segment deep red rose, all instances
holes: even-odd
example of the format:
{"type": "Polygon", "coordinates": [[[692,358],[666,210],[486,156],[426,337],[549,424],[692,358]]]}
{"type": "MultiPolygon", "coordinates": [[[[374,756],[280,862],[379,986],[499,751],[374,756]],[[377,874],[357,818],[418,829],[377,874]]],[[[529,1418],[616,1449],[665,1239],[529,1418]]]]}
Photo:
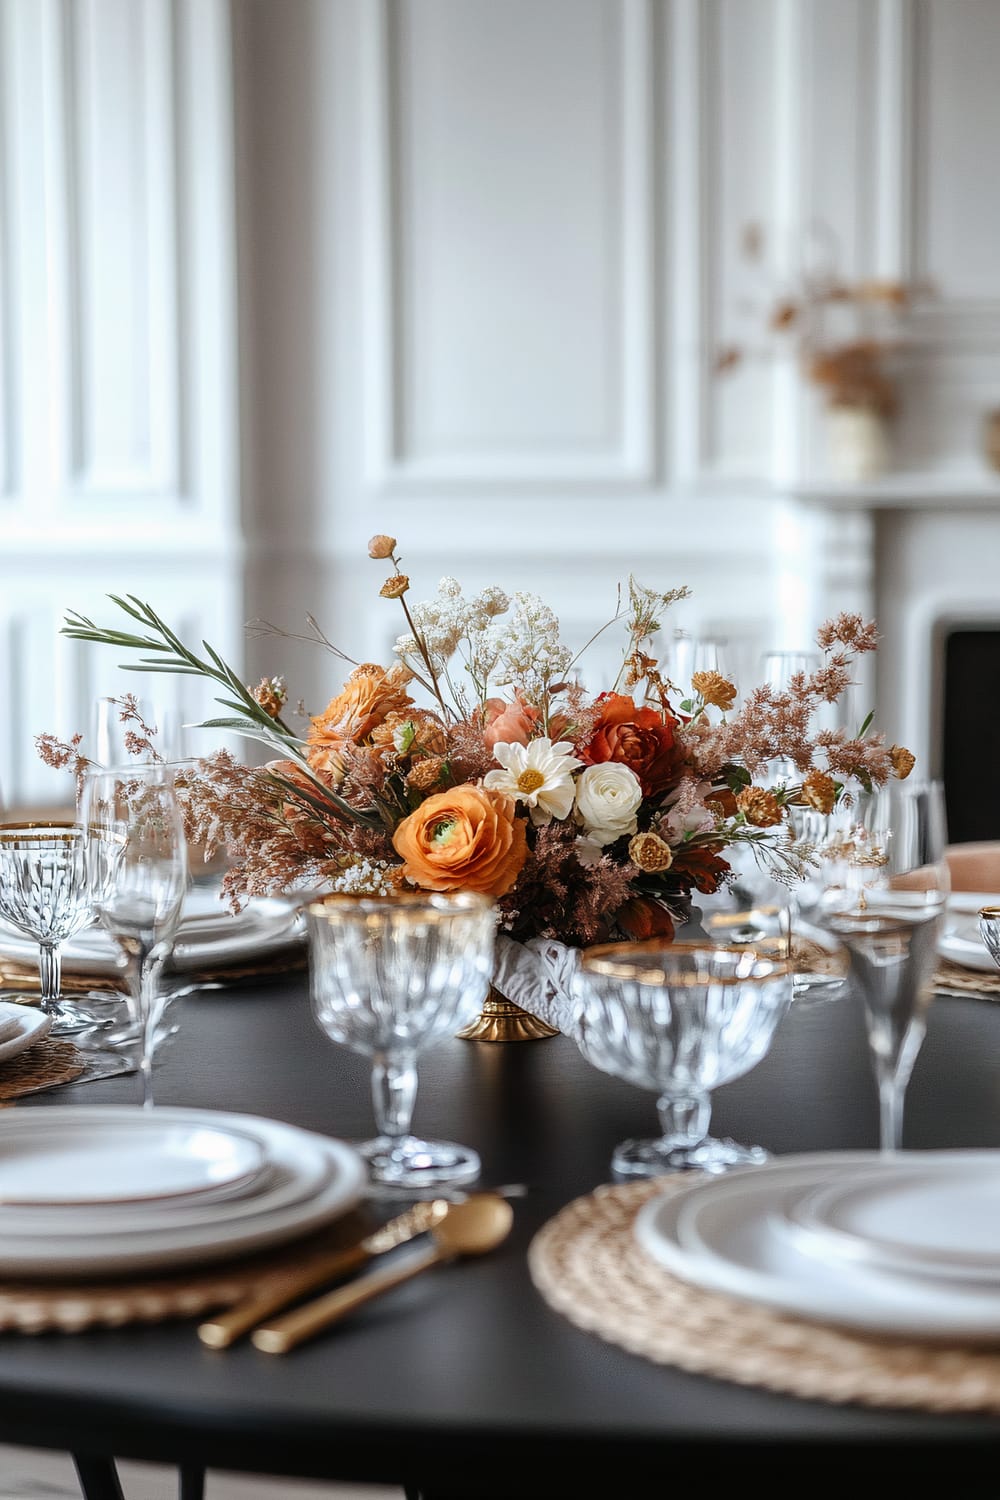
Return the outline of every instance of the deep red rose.
{"type": "Polygon", "coordinates": [[[718,888],[731,867],[726,860],[702,845],[690,844],[677,847],[674,851],[674,858],[669,872],[672,881],[676,881],[683,887],[690,890],[692,886],[704,894],[713,894],[718,888]]]}
{"type": "Polygon", "coordinates": [[[672,942],[675,934],[675,924],[669,912],[661,904],[651,897],[641,895],[632,898],[615,912],[614,924],[631,939],[637,941],[660,937],[672,942]]]}
{"type": "Polygon", "coordinates": [[[647,707],[637,708],[632,697],[608,692],[598,697],[601,715],[586,745],[577,752],[585,764],[620,763],[631,769],[639,781],[645,798],[664,792],[676,781],[684,754],[675,739],[676,718],[647,707]]]}

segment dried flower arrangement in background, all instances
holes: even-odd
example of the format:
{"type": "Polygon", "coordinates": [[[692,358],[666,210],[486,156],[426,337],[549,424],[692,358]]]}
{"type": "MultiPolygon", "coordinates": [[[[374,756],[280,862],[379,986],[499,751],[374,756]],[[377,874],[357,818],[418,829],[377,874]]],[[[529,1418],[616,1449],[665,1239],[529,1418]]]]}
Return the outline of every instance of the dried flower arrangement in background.
{"type": "Polygon", "coordinates": [[[891,358],[905,343],[906,317],[917,304],[935,295],[929,283],[880,278],[850,280],[837,270],[839,256],[834,237],[824,225],[814,225],[811,236],[818,249],[815,265],[803,267],[791,286],[768,267],[761,227],[751,224],[743,234],[743,256],[759,268],[765,288],[763,303],[745,309],[757,320],[771,340],[764,351],[733,342],[718,351],[713,364],[717,375],[732,371],[756,355],[771,355],[790,341],[798,357],[803,376],[820,390],[828,410],[866,411],[884,421],[896,415],[899,400],[898,383],[891,371],[891,358]]]}

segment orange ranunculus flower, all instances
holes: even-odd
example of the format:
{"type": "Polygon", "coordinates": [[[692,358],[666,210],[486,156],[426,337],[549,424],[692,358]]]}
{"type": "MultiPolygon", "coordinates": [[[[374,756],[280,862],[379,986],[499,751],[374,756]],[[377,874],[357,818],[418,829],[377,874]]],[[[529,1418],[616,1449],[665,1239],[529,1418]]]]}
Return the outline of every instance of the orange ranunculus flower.
{"type": "Polygon", "coordinates": [[[596,700],[602,714],[585,746],[576,752],[587,765],[613,761],[626,765],[634,772],[646,797],[665,791],[675,779],[682,759],[682,752],[675,740],[676,721],[672,716],[647,707],[637,708],[631,697],[615,693],[605,693],[596,700]]]}
{"type": "Polygon", "coordinates": [[[413,702],[405,688],[412,679],[412,673],[400,664],[387,670],[376,664],[367,663],[357,666],[347,680],[341,693],[333,698],[322,713],[311,718],[311,727],[307,736],[309,764],[315,769],[328,772],[338,777],[343,774],[342,750],[346,745],[359,743],[392,712],[405,710],[413,702]]]}
{"type": "Polygon", "coordinates": [[[494,897],[505,895],[514,885],[528,855],[525,820],[515,816],[515,801],[467,783],[430,796],[396,827],[392,845],[404,860],[403,873],[411,882],[427,890],[444,891],[470,890],[494,897]]]}
{"type": "Polygon", "coordinates": [[[500,698],[490,698],[486,700],[484,743],[491,751],[498,742],[527,745],[530,733],[540,720],[540,713],[525,701],[519,691],[515,693],[514,701],[508,702],[500,698]]]}
{"type": "Polygon", "coordinates": [[[639,895],[624,903],[614,914],[615,925],[631,939],[637,941],[660,937],[671,943],[675,934],[675,924],[670,914],[663,905],[651,897],[639,895]]]}

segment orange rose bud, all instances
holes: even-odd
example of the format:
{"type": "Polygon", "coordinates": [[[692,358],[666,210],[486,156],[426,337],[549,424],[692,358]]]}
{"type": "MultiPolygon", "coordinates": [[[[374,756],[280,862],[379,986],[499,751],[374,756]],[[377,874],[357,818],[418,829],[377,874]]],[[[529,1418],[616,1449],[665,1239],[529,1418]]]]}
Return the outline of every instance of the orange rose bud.
{"type": "Polygon", "coordinates": [[[447,763],[443,756],[432,755],[419,760],[414,765],[405,778],[407,787],[417,792],[429,792],[440,785],[445,778],[447,763]]]}
{"type": "Polygon", "coordinates": [[[821,813],[828,814],[832,811],[836,798],[836,785],[831,777],[820,771],[813,771],[804,778],[801,790],[801,801],[821,813]]]}
{"type": "Polygon", "coordinates": [[[395,538],[383,534],[379,534],[372,537],[368,544],[368,554],[370,558],[377,560],[383,560],[391,557],[395,550],[397,543],[395,538]]]}
{"type": "Polygon", "coordinates": [[[899,780],[905,779],[911,772],[915,764],[915,757],[909,750],[904,747],[893,745],[890,750],[890,756],[895,774],[899,780]]]}
{"type": "Polygon", "coordinates": [[[775,796],[767,789],[755,786],[750,786],[741,791],[737,797],[737,805],[747,822],[758,827],[768,827],[780,824],[783,819],[782,810],[775,796]]]}
{"type": "Polygon", "coordinates": [[[410,588],[410,581],[407,575],[397,574],[386,580],[379,592],[381,597],[389,599],[400,598],[410,588]]]}
{"type": "Polygon", "coordinates": [[[514,800],[493,794],[478,786],[465,784],[430,796],[395,828],[392,844],[404,861],[403,873],[410,882],[424,889],[443,891],[472,890],[491,897],[503,896],[514,886],[528,855],[525,820],[516,817],[514,800]]]}

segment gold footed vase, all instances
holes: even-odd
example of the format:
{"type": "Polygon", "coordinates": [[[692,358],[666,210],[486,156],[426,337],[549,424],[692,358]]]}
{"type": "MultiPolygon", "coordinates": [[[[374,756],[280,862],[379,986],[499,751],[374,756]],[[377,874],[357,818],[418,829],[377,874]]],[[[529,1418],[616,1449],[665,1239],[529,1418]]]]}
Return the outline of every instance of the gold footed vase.
{"type": "Polygon", "coordinates": [[[545,1039],[559,1034],[558,1030],[505,998],[492,984],[479,1016],[471,1023],[457,1033],[458,1038],[494,1042],[507,1042],[545,1039]]]}

